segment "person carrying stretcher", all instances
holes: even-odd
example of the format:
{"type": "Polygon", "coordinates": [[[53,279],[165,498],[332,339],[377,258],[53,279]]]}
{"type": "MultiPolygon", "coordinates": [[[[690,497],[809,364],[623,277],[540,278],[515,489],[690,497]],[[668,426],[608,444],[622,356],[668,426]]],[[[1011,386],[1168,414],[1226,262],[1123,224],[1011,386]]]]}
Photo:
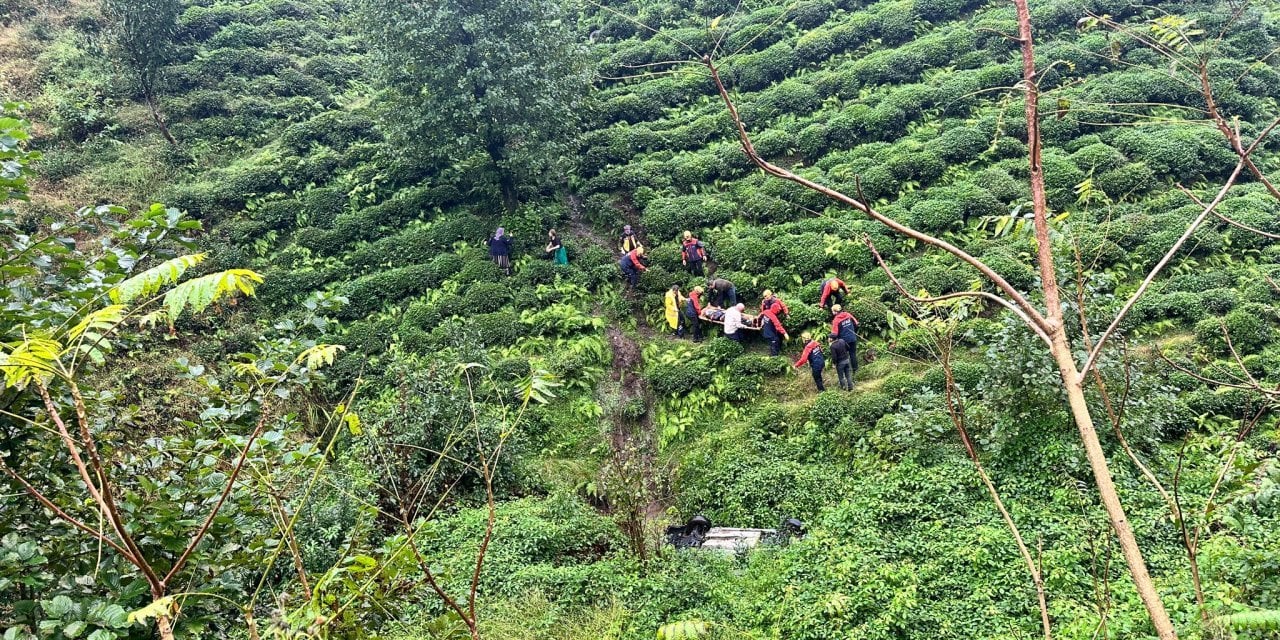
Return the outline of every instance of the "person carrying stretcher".
{"type": "Polygon", "coordinates": [[[780,352],[781,343],[784,338],[789,338],[787,331],[776,314],[773,310],[765,310],[758,316],[762,335],[770,343],[770,356],[778,356],[780,352]]]}

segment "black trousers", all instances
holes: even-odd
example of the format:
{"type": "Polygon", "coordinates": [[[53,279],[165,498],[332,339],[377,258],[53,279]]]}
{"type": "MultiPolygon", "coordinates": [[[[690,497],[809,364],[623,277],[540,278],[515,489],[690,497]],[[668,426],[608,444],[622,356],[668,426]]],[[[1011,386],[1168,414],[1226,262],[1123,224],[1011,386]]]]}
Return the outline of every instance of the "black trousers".
{"type": "Polygon", "coordinates": [[[690,274],[699,277],[705,277],[704,262],[700,260],[695,262],[688,262],[686,266],[690,274]]]}
{"type": "Polygon", "coordinates": [[[822,374],[823,373],[822,369],[811,366],[811,373],[817,389],[820,392],[825,391],[825,387],[822,374]]]}
{"type": "Polygon", "coordinates": [[[775,335],[774,337],[768,338],[770,346],[770,356],[779,356],[782,340],[781,336],[775,335]]]}
{"type": "Polygon", "coordinates": [[[689,327],[692,333],[695,342],[700,342],[703,338],[701,321],[695,315],[686,311],[681,314],[682,322],[682,327],[689,327]]]}

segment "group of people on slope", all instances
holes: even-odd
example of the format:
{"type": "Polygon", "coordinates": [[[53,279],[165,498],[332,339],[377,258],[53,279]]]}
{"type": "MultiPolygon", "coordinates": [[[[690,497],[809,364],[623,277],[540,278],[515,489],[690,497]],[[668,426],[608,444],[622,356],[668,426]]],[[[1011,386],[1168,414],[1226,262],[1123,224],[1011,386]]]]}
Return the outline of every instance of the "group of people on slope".
{"type": "MultiPolygon", "coordinates": [[[[645,248],[630,225],[624,225],[620,243],[621,256],[619,262],[619,267],[630,288],[636,288],[641,273],[648,269],[645,248]]],[[[710,252],[705,245],[689,231],[685,231],[682,238],[681,253],[682,264],[690,274],[699,277],[705,277],[705,263],[711,259],[710,252]]]]}
{"type": "MultiPolygon", "coordinates": [[[[511,275],[511,256],[513,252],[514,235],[506,233],[504,228],[498,227],[493,235],[485,240],[490,258],[507,276],[511,275]]],[[[567,252],[557,231],[553,228],[548,231],[548,242],[544,250],[546,255],[557,265],[568,265],[567,252]]]]}

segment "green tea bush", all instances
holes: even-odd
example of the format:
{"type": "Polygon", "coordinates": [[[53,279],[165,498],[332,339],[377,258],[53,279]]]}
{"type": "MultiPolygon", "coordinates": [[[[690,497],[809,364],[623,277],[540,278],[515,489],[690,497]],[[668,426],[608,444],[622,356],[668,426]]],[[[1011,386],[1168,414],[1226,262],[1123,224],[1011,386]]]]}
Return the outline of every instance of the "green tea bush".
{"type": "Polygon", "coordinates": [[[1107,144],[1099,142],[1085,146],[1071,154],[1070,159],[1083,171],[1092,174],[1105,172],[1119,167],[1125,163],[1125,157],[1119,151],[1107,144]]]}
{"type": "Polygon", "coordinates": [[[703,354],[712,366],[725,366],[744,354],[744,349],[741,343],[718,336],[711,339],[703,348],[703,354]]]}
{"type": "Polygon", "coordinates": [[[1227,288],[1216,288],[1201,292],[1199,298],[1200,303],[1208,313],[1215,315],[1221,315],[1229,312],[1236,307],[1239,302],[1239,296],[1235,289],[1227,288]]]}
{"type": "Polygon", "coordinates": [[[962,203],[952,200],[925,200],[912,207],[910,217],[914,225],[923,231],[934,233],[944,232],[960,225],[964,218],[964,207],[962,203]]]}
{"type": "Polygon", "coordinates": [[[946,161],[950,163],[960,163],[975,159],[980,154],[990,145],[989,137],[977,128],[964,126],[949,128],[932,143],[932,148],[946,161]]]}
{"type": "Polygon", "coordinates": [[[715,226],[726,223],[733,218],[736,208],[732,202],[712,196],[677,196],[657,199],[645,207],[641,220],[648,233],[656,238],[673,238],[686,229],[715,226]]]}
{"type": "Polygon", "coordinates": [[[927,329],[919,327],[913,327],[899,333],[891,348],[893,352],[908,357],[927,360],[932,359],[936,348],[933,337],[927,329]]]}
{"type": "Polygon", "coordinates": [[[493,313],[486,313],[466,316],[466,321],[474,331],[481,346],[488,347],[508,346],[513,344],[524,334],[524,325],[519,321],[519,317],[512,311],[502,311],[493,313]]]}
{"type": "Polygon", "coordinates": [[[1207,318],[1195,324],[1195,331],[1197,340],[1219,354],[1225,356],[1229,351],[1223,332],[1224,325],[1232,346],[1240,355],[1258,353],[1270,343],[1273,333],[1269,320],[1275,317],[1274,313],[1261,305],[1249,304],[1228,313],[1223,319],[1207,318]]]}
{"type": "Polygon", "coordinates": [[[848,405],[848,416],[852,421],[865,426],[874,426],[879,419],[893,410],[895,403],[895,399],[887,393],[872,391],[874,392],[860,393],[854,396],[848,405]]]}
{"type": "Polygon", "coordinates": [[[730,70],[738,88],[747,91],[757,91],[783,79],[801,64],[790,44],[779,42],[762,51],[752,54],[743,55],[732,61],[730,70]]]}
{"type": "Polygon", "coordinates": [[[902,400],[920,388],[921,384],[917,376],[906,372],[900,372],[891,374],[884,379],[879,391],[895,401],[902,400]]]}
{"type": "Polygon", "coordinates": [[[809,417],[822,431],[831,432],[839,430],[843,424],[851,420],[850,412],[852,396],[843,391],[832,390],[819,393],[810,407],[809,417]]]}
{"type": "Polygon", "coordinates": [[[1043,155],[1043,167],[1045,184],[1049,206],[1056,211],[1062,211],[1073,205],[1076,200],[1075,187],[1085,179],[1086,175],[1064,154],[1054,149],[1047,149],[1043,155]]]}
{"type": "Polygon", "coordinates": [[[505,283],[493,282],[477,282],[466,289],[462,296],[468,313],[480,314],[496,312],[511,300],[511,292],[505,283]]]}
{"type": "Polygon", "coordinates": [[[728,51],[754,52],[769,47],[785,36],[785,32],[779,23],[774,25],[755,23],[757,24],[749,24],[735,30],[726,37],[724,47],[728,51]]]}
{"type": "Polygon", "coordinates": [[[387,302],[397,302],[417,294],[426,288],[427,265],[411,265],[363,276],[344,284],[341,291],[350,302],[338,312],[339,317],[345,319],[354,319],[366,316],[379,309],[387,302]]]}
{"type": "Polygon", "coordinates": [[[497,281],[504,276],[498,266],[486,256],[476,255],[467,258],[462,268],[453,279],[464,286],[479,282],[492,282],[497,281]]]}
{"type": "Polygon", "coordinates": [[[817,28],[802,35],[797,41],[795,48],[795,54],[802,61],[811,63],[824,61],[837,51],[836,39],[833,30],[829,28],[817,28]]]}
{"type": "Polygon", "coordinates": [[[704,361],[695,359],[675,364],[653,363],[646,367],[645,375],[653,392],[659,396],[678,397],[705,386],[714,373],[712,367],[704,361]]]}
{"type": "Polygon", "coordinates": [[[1105,172],[1097,176],[1095,184],[1113,199],[1125,199],[1135,194],[1141,194],[1159,184],[1159,179],[1151,168],[1144,162],[1137,162],[1128,164],[1105,172]]]}
{"type": "Polygon", "coordinates": [[[296,153],[303,153],[314,144],[319,144],[342,150],[358,141],[376,141],[382,139],[372,119],[358,111],[344,110],[334,110],[325,112],[306,121],[289,126],[280,136],[281,143],[296,153]]]}
{"type": "Polygon", "coordinates": [[[730,367],[735,376],[752,376],[761,375],[769,377],[776,376],[786,372],[790,365],[785,358],[774,357],[758,354],[747,354],[735,359],[730,367]]]}

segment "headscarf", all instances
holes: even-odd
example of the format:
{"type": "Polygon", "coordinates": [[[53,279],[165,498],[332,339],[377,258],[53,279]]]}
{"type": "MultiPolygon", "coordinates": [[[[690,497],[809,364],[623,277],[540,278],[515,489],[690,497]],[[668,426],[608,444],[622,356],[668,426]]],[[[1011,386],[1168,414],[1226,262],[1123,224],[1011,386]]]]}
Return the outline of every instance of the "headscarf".
{"type": "Polygon", "coordinates": [[[495,238],[495,239],[503,237],[505,232],[504,228],[500,227],[496,229],[495,238]]]}
{"type": "Polygon", "coordinates": [[[624,225],[623,229],[624,233],[631,233],[632,229],[630,225],[628,224],[629,225],[624,225]]]}

